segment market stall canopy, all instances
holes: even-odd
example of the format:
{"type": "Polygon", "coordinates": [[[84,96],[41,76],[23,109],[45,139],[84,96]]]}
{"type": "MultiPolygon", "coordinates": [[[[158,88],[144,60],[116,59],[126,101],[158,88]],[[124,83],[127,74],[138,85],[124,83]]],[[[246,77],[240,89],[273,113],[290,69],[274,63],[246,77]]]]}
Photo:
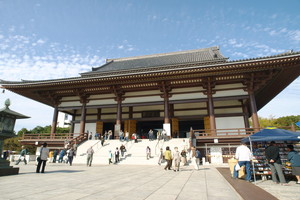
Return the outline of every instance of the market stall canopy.
{"type": "Polygon", "coordinates": [[[271,129],[267,128],[268,129],[264,129],[252,135],[242,139],[242,142],[247,142],[245,143],[252,141],[250,142],[267,141],[300,141],[300,133],[296,132],[294,132],[282,129],[275,128],[271,129]]]}

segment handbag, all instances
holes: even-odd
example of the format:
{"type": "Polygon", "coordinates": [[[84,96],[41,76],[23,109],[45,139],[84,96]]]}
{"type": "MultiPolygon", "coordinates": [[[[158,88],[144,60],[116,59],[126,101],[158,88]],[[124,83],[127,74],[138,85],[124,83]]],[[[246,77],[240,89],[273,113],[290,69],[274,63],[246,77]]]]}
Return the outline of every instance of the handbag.
{"type": "Polygon", "coordinates": [[[39,162],[41,161],[41,157],[39,155],[37,158],[38,163],[39,162]]]}
{"type": "Polygon", "coordinates": [[[241,169],[240,165],[237,163],[235,166],[235,170],[238,171],[241,169]]]}

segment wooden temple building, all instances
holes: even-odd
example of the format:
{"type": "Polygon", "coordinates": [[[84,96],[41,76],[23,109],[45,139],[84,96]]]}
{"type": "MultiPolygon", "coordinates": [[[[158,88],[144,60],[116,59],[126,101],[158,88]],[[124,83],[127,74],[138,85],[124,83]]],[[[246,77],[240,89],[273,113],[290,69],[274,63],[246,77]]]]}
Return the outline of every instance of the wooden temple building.
{"type": "MultiPolygon", "coordinates": [[[[86,139],[85,132],[102,133],[106,130],[112,130],[116,138],[120,130],[129,131],[130,134],[137,133],[142,137],[147,135],[149,129],[160,130],[165,129],[170,137],[189,137],[190,129],[194,130],[192,137],[197,137],[197,145],[216,143],[236,143],[247,134],[260,129],[257,112],[300,75],[300,52],[289,52],[273,56],[231,61],[222,55],[218,47],[211,47],[202,49],[133,57],[113,59],[107,59],[105,64],[90,71],[82,74],[78,77],[59,79],[28,81],[30,80],[14,81],[1,80],[2,87],[18,94],[48,105],[54,108],[51,134],[49,140],[55,141],[57,117],[59,111],[67,113],[73,116],[72,123],[72,132],[67,139],[71,140],[77,136],[77,142],[86,139]],[[248,119],[252,121],[251,127],[248,119]]],[[[24,138],[23,142],[31,143],[38,138],[24,138]]]]}

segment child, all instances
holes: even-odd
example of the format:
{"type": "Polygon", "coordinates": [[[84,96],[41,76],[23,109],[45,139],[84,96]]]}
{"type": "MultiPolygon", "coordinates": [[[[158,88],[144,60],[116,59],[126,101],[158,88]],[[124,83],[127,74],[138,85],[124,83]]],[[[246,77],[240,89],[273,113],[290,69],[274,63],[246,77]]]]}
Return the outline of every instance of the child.
{"type": "Polygon", "coordinates": [[[109,150],[108,159],[110,165],[112,162],[112,155],[113,157],[111,150],[109,150]]]}

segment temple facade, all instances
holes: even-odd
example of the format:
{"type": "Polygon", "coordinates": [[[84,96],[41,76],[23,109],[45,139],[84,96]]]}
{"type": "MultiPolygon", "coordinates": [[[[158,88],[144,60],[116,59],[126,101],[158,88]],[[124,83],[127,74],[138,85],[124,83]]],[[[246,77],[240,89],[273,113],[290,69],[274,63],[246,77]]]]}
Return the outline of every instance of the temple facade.
{"type": "Polygon", "coordinates": [[[206,138],[205,143],[213,142],[213,139],[229,139],[240,138],[231,135],[244,135],[250,128],[254,131],[260,128],[257,111],[265,105],[300,75],[300,52],[289,52],[273,56],[231,61],[222,55],[218,47],[211,47],[202,49],[115,59],[107,59],[105,64],[73,78],[31,81],[27,80],[17,81],[1,81],[2,87],[21,95],[45,104],[54,108],[51,134],[55,135],[57,124],[58,111],[72,115],[72,132],[76,137],[88,132],[101,133],[112,129],[114,137],[118,137],[120,130],[127,131],[131,134],[137,133],[142,137],[146,137],[149,130],[161,131],[165,129],[169,137],[189,137],[191,129],[196,130],[196,136],[206,138]],[[237,129],[239,134],[233,134],[237,129]]]}

